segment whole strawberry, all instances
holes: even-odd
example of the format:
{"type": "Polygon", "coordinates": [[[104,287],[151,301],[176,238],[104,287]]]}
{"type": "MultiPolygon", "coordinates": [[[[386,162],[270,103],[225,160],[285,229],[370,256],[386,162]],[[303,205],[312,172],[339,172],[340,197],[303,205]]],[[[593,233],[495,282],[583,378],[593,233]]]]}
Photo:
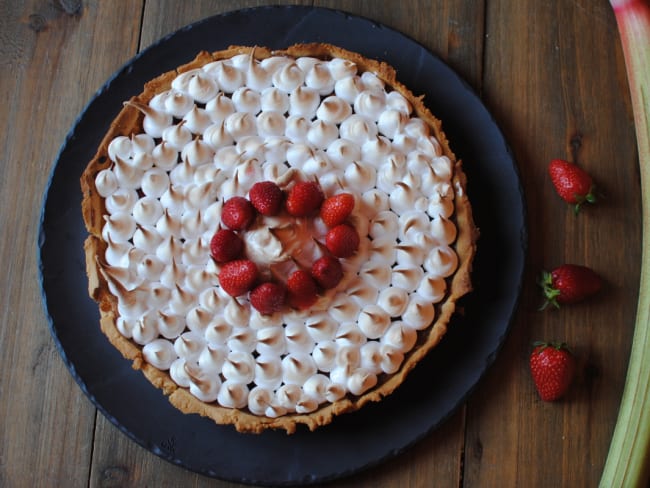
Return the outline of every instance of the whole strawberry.
{"type": "Polygon", "coordinates": [[[219,283],[226,293],[234,297],[243,295],[252,289],[258,278],[258,269],[254,262],[246,259],[238,259],[240,260],[229,261],[223,264],[219,273],[219,283]]]}
{"type": "Polygon", "coordinates": [[[585,266],[570,264],[563,264],[550,272],[544,271],[540,282],[546,300],[541,308],[543,309],[550,304],[558,308],[563,304],[573,304],[581,301],[599,292],[602,287],[603,282],[601,277],[593,270],[585,266]]]}
{"type": "Polygon", "coordinates": [[[340,258],[346,258],[352,256],[357,250],[360,244],[360,238],[358,233],[355,228],[347,224],[340,224],[328,230],[325,237],[325,243],[327,248],[330,252],[333,255],[340,258]]]}
{"type": "Polygon", "coordinates": [[[271,181],[262,181],[254,184],[249,191],[249,198],[252,204],[259,213],[265,216],[274,216],[278,214],[282,208],[282,204],[284,195],[280,187],[275,183],[271,181]]]}
{"type": "Polygon", "coordinates": [[[285,303],[286,290],[281,284],[272,282],[264,282],[257,286],[250,292],[249,299],[252,306],[262,314],[269,315],[282,309],[285,303]]]}
{"type": "Polygon", "coordinates": [[[235,196],[226,200],[222,208],[222,212],[221,219],[224,225],[233,230],[243,230],[249,227],[255,219],[256,213],[255,209],[249,200],[240,196],[235,196]]]}
{"type": "Polygon", "coordinates": [[[355,202],[354,196],[348,193],[340,193],[326,199],[322,204],[320,210],[320,216],[326,226],[331,227],[344,223],[354,208],[355,202]]]}
{"type": "Polygon", "coordinates": [[[323,192],[318,184],[309,180],[308,182],[297,182],[289,191],[285,204],[286,209],[289,214],[295,217],[305,217],[313,213],[318,210],[324,198],[323,192]]]}
{"type": "Polygon", "coordinates": [[[568,348],[567,344],[563,343],[554,343],[536,342],[529,359],[529,363],[532,377],[541,399],[545,401],[553,401],[559,399],[565,395],[574,379],[576,368],[576,361],[574,356],[568,348]]]}
{"type": "Polygon", "coordinates": [[[230,229],[219,229],[213,236],[210,243],[211,257],[218,263],[224,263],[235,259],[239,257],[243,251],[244,245],[243,241],[235,232],[230,229]]]}
{"type": "Polygon", "coordinates": [[[311,271],[311,275],[320,286],[325,289],[333,288],[339,284],[343,276],[343,269],[339,260],[331,255],[324,255],[313,263],[311,271]]]}
{"type": "Polygon", "coordinates": [[[304,310],[312,306],[318,299],[318,292],[317,283],[309,272],[299,269],[290,274],[287,280],[287,298],[289,305],[298,310],[304,310]]]}
{"type": "Polygon", "coordinates": [[[548,172],[551,178],[553,184],[559,196],[568,203],[572,205],[577,214],[583,203],[596,203],[595,186],[591,177],[587,172],[575,164],[559,159],[553,159],[548,166],[548,172]]]}

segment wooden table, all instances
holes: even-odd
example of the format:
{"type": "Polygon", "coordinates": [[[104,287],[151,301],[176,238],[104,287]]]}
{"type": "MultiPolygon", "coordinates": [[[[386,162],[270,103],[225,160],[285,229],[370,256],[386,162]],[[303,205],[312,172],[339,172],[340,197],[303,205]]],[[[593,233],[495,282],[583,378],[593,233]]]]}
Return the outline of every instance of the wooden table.
{"type": "MultiPolygon", "coordinates": [[[[637,303],[641,241],[641,212],[638,164],[632,114],[622,53],[614,17],[606,0],[492,0],[488,2],[453,0],[411,0],[366,2],[330,0],[294,3],[338,8],[400,30],[441,57],[475,89],[500,125],[516,157],[526,198],[529,223],[529,253],[521,301],[510,332],[496,361],[463,406],[441,427],[404,454],[372,470],[335,482],[331,486],[552,487],[597,485],[609,446],[624,383],[637,303]],[[580,360],[575,387],[564,401],[546,404],[537,398],[526,362],[532,340],[557,339],[571,342],[580,360]],[[603,275],[607,286],[598,299],[560,310],[537,311],[541,299],[536,282],[541,269],[569,261],[591,266],[603,275]],[[605,196],[600,203],[576,217],[554,193],[545,170],[551,158],[567,158],[590,170],[605,196]]],[[[154,41],[184,25],[213,14],[261,4],[251,0],[207,1],[161,1],[1,0],[0,5],[0,95],[6,110],[0,122],[2,161],[0,168],[0,261],[2,268],[0,348],[0,487],[93,486],[240,486],[200,476],[168,463],[135,444],[98,413],[68,373],[51,336],[39,291],[37,253],[40,207],[56,154],[73,122],[95,92],[116,69],[154,41]]]]}

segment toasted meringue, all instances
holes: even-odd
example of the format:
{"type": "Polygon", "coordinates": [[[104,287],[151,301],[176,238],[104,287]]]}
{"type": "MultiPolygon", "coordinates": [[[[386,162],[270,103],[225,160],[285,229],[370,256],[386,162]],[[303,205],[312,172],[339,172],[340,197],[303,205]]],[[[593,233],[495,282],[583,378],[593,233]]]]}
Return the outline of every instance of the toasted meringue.
{"type": "Polygon", "coordinates": [[[110,142],[107,151],[109,157],[111,161],[116,162],[118,157],[121,159],[127,159],[132,156],[133,152],[133,147],[132,142],[130,138],[125,136],[117,136],[110,142]]]}
{"type": "Polygon", "coordinates": [[[144,359],[155,367],[162,370],[168,370],[172,364],[178,357],[175,352],[174,347],[168,340],[162,339],[156,339],[144,345],[142,352],[144,359]]]}
{"type": "Polygon", "coordinates": [[[458,257],[455,251],[450,246],[442,245],[433,249],[425,260],[423,264],[424,269],[433,275],[446,278],[454,272],[458,265],[458,257]]]}
{"type": "Polygon", "coordinates": [[[340,125],[340,134],[342,138],[348,139],[361,145],[368,141],[376,138],[378,134],[378,130],[376,124],[372,121],[360,114],[355,113],[343,121],[340,125]]]}
{"type": "Polygon", "coordinates": [[[411,350],[414,346],[417,339],[417,333],[415,329],[405,325],[402,321],[394,321],[381,339],[381,343],[395,348],[398,352],[405,353],[411,350]]]}
{"type": "Polygon", "coordinates": [[[365,90],[358,94],[354,101],[354,112],[366,117],[370,120],[377,121],[380,115],[384,111],[386,99],[385,92],[383,90],[365,90]]]}
{"type": "Polygon", "coordinates": [[[288,93],[301,86],[304,80],[305,74],[294,61],[286,64],[273,74],[272,78],[274,86],[288,93]]]}
{"type": "Polygon", "coordinates": [[[108,242],[109,238],[115,242],[122,243],[132,238],[136,230],[136,221],[131,215],[124,212],[118,212],[104,216],[105,224],[102,231],[104,239],[108,242]]]}
{"type": "Polygon", "coordinates": [[[166,144],[177,152],[180,152],[186,144],[192,140],[192,132],[185,126],[185,122],[181,120],[181,122],[166,128],[162,134],[162,139],[166,144]]]}
{"type": "Polygon", "coordinates": [[[348,140],[340,138],[338,138],[330,143],[326,150],[327,154],[330,159],[337,167],[342,168],[353,161],[360,160],[362,157],[361,149],[359,145],[348,140]]]}
{"type": "Polygon", "coordinates": [[[314,361],[311,355],[303,353],[292,353],[294,354],[289,354],[282,359],[283,381],[285,385],[302,385],[308,378],[316,373],[317,369],[314,361]]]}
{"type": "Polygon", "coordinates": [[[219,123],[224,121],[227,117],[235,112],[235,109],[233,101],[222,93],[218,93],[215,97],[208,101],[205,106],[205,112],[214,123],[219,123]]]}
{"type": "Polygon", "coordinates": [[[118,213],[118,212],[131,213],[135,204],[138,200],[138,193],[133,189],[118,188],[112,193],[106,197],[105,202],[106,209],[109,214],[118,213]]]}
{"type": "Polygon", "coordinates": [[[284,135],[285,132],[286,122],[285,118],[281,112],[270,110],[262,111],[257,117],[257,126],[259,134],[265,137],[284,135]]]}
{"type": "Polygon", "coordinates": [[[170,126],[173,121],[173,117],[169,114],[145,104],[134,101],[129,101],[124,104],[136,109],[144,114],[143,123],[143,129],[150,137],[157,138],[161,137],[164,129],[170,126]]]}
{"type": "Polygon", "coordinates": [[[316,61],[311,67],[310,69],[306,70],[305,80],[305,85],[318,91],[320,95],[326,95],[332,92],[335,82],[331,72],[327,64],[319,61],[316,61]]]}
{"type": "Polygon", "coordinates": [[[338,79],[335,83],[334,91],[336,95],[351,104],[353,104],[358,95],[363,91],[363,84],[360,78],[355,75],[350,75],[338,79]]]}
{"type": "Polygon", "coordinates": [[[217,396],[217,400],[221,406],[229,408],[242,408],[246,406],[248,402],[248,388],[245,383],[241,383],[235,381],[225,380],[222,385],[217,396]]]}
{"type": "Polygon", "coordinates": [[[142,172],[145,172],[153,167],[154,161],[155,161],[151,154],[147,152],[148,153],[139,153],[134,155],[130,162],[131,165],[142,172]]]}
{"type": "Polygon", "coordinates": [[[255,360],[251,354],[239,351],[232,351],[225,360],[222,370],[223,377],[228,380],[245,384],[252,382],[255,376],[255,360]]]}
{"type": "Polygon", "coordinates": [[[391,317],[399,317],[406,309],[408,302],[408,292],[403,288],[392,286],[381,291],[378,298],[378,305],[391,317]]]}
{"type": "Polygon", "coordinates": [[[254,380],[256,385],[268,388],[272,390],[277,390],[282,384],[282,376],[283,372],[282,367],[282,363],[279,356],[273,355],[261,355],[256,359],[255,376],[254,380]]]}
{"type": "Polygon", "coordinates": [[[260,109],[263,111],[275,111],[284,114],[289,111],[289,94],[275,87],[268,87],[261,92],[260,101],[260,109]]]}
{"type": "Polygon", "coordinates": [[[225,120],[225,128],[234,139],[236,141],[246,136],[254,135],[256,130],[257,125],[256,120],[254,115],[248,112],[235,112],[227,117],[225,120]]]}
{"type": "Polygon", "coordinates": [[[95,179],[95,185],[100,196],[104,198],[108,197],[118,190],[118,183],[116,175],[109,169],[105,169],[100,171],[97,175],[95,179]]]}
{"type": "Polygon", "coordinates": [[[286,353],[287,347],[286,337],[282,327],[268,327],[257,330],[257,344],[256,348],[260,355],[266,354],[279,356],[286,353]]]}
{"type": "Polygon", "coordinates": [[[259,92],[247,87],[241,87],[232,94],[232,101],[236,112],[247,112],[255,115],[260,112],[261,106],[261,96],[259,92]]]}
{"type": "Polygon", "coordinates": [[[221,345],[216,345],[208,343],[198,356],[197,363],[198,368],[203,372],[211,376],[216,376],[221,372],[228,353],[227,348],[221,345]]]}
{"type": "Polygon", "coordinates": [[[435,317],[435,309],[432,302],[423,298],[416,294],[413,294],[405,310],[402,315],[402,322],[407,326],[418,330],[422,330],[430,325],[435,317]]]}
{"type": "Polygon", "coordinates": [[[206,64],[202,69],[212,77],[216,81],[223,92],[232,94],[234,92],[243,85],[245,81],[245,77],[244,73],[226,62],[222,61],[218,61],[206,64]]]}
{"type": "Polygon", "coordinates": [[[359,312],[358,323],[359,328],[368,339],[376,339],[381,337],[385,333],[391,322],[391,316],[388,312],[378,305],[371,304],[366,306],[359,312]]]}
{"type": "Polygon", "coordinates": [[[289,101],[289,115],[298,115],[310,119],[315,115],[320,103],[320,96],[316,90],[306,87],[298,86],[290,92],[289,101]]]}

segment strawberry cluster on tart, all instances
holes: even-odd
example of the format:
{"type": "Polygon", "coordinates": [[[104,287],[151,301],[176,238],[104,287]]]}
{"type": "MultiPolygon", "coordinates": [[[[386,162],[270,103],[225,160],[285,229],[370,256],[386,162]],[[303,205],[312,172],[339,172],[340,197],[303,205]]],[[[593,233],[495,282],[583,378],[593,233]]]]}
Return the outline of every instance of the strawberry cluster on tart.
{"type": "Polygon", "coordinates": [[[401,384],[410,370],[442,339],[459,298],[471,290],[470,272],[477,236],[465,187],[465,176],[439,125],[422,101],[396,80],[396,72],[388,65],[328,44],[299,44],[280,51],[238,46],[214,53],[202,52],[191,62],[148,82],[143,92],[125,103],[81,178],[84,220],[89,233],[85,248],[90,296],[99,303],[102,330],[114,346],[183,412],[200,414],[247,433],[273,428],[294,432],[300,423],[312,430],[331,422],[334,416],[382,399],[401,384]]]}

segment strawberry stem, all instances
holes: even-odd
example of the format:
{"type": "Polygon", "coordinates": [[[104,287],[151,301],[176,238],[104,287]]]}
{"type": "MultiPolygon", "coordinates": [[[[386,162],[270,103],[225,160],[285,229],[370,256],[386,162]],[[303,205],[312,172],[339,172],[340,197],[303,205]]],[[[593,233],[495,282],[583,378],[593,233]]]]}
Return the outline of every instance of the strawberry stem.
{"type": "Polygon", "coordinates": [[[567,342],[553,341],[534,341],[532,344],[533,347],[536,348],[540,347],[541,349],[537,352],[540,352],[546,348],[551,347],[555,349],[560,350],[564,349],[571,353],[572,352],[567,342]]]}
{"type": "Polygon", "coordinates": [[[548,305],[553,305],[554,307],[559,309],[561,305],[557,302],[557,298],[560,294],[560,291],[553,286],[551,272],[543,271],[540,279],[539,284],[542,289],[545,300],[538,310],[542,311],[548,307],[548,305]]]}
{"type": "Polygon", "coordinates": [[[578,215],[581,206],[585,203],[593,204],[597,202],[596,189],[595,185],[592,184],[589,191],[586,195],[579,195],[575,194],[575,199],[576,203],[573,208],[575,215],[578,215]]]}

